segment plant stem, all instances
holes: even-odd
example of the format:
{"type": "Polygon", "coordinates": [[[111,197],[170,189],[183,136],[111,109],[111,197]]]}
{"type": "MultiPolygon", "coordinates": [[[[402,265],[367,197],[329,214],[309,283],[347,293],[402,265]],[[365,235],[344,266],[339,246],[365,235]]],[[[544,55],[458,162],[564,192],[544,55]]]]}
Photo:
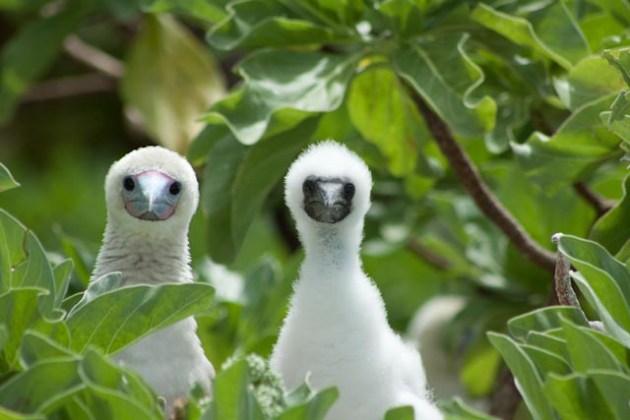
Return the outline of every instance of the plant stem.
{"type": "Polygon", "coordinates": [[[595,209],[597,213],[597,217],[599,218],[611,209],[613,205],[610,201],[603,199],[597,195],[590,189],[586,183],[580,181],[573,184],[573,187],[577,193],[595,209]]]}
{"type": "Polygon", "coordinates": [[[74,35],[69,35],[64,42],[64,50],[68,55],[99,72],[115,79],[121,78],[124,71],[124,66],[122,62],[116,58],[86,43],[74,35]]]}
{"type": "Polygon", "coordinates": [[[503,206],[493,194],[483,180],[474,164],[463,149],[459,146],[446,123],[430,108],[411,85],[410,90],[418,109],[423,116],[430,131],[443,154],[447,159],[455,175],[483,213],[499,228],[520,251],[529,260],[552,273],[555,269],[555,257],[553,253],[545,249],[535,242],[513,216],[503,206]]]}
{"type": "Polygon", "coordinates": [[[116,87],[116,82],[110,77],[98,73],[66,77],[41,82],[32,86],[22,99],[24,103],[38,102],[42,101],[53,100],[82,95],[115,91],[116,87]]]}

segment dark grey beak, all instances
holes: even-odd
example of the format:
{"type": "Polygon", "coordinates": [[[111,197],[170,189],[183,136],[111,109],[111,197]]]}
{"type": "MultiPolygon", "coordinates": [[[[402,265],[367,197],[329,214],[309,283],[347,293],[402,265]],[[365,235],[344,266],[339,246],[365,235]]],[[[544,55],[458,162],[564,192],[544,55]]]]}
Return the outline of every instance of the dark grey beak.
{"type": "Polygon", "coordinates": [[[353,183],[339,178],[323,178],[310,176],[303,182],[304,208],[309,217],[319,222],[333,224],[342,220],[352,211],[352,198],[354,197],[355,187],[353,183]]]}

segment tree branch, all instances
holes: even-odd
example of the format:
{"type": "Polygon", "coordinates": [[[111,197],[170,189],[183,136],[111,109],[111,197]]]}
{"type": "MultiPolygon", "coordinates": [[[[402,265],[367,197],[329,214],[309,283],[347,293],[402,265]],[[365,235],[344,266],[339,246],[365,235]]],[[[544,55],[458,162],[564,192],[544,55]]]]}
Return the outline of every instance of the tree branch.
{"type": "Polygon", "coordinates": [[[431,109],[414,89],[410,87],[416,106],[423,116],[431,133],[443,154],[447,159],[454,173],[462,185],[473,199],[481,211],[502,231],[524,256],[534,263],[553,273],[555,269],[555,257],[553,253],[545,249],[535,242],[511,214],[503,206],[495,197],[483,180],[474,164],[456,141],[446,123],[431,109]]]}
{"type": "Polygon", "coordinates": [[[41,82],[32,86],[22,99],[22,103],[28,103],[60,99],[74,96],[97,93],[114,91],[116,88],[116,81],[109,77],[101,74],[88,74],[84,75],[67,77],[41,82]]]}
{"type": "Polygon", "coordinates": [[[598,218],[602,216],[612,208],[614,204],[610,201],[602,198],[597,195],[590,189],[586,183],[582,182],[577,182],[573,184],[573,187],[578,194],[596,210],[598,218]]]}
{"type": "Polygon", "coordinates": [[[116,58],[86,43],[75,35],[69,35],[64,42],[64,50],[69,56],[95,70],[114,79],[118,79],[122,77],[124,70],[124,66],[122,62],[116,58]]]}

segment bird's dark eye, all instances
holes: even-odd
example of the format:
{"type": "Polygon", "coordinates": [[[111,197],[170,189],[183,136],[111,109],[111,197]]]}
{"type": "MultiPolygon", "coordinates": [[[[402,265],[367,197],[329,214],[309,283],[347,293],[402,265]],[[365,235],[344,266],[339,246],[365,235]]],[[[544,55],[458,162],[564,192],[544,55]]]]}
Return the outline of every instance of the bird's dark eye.
{"type": "Polygon", "coordinates": [[[176,181],[172,183],[169,188],[169,192],[173,195],[177,195],[179,194],[181,190],[181,186],[180,182],[176,181]]]}
{"type": "Polygon", "coordinates": [[[303,186],[303,191],[304,195],[309,196],[314,194],[316,190],[316,185],[315,181],[308,179],[304,181],[303,186]]]}
{"type": "Polygon", "coordinates": [[[126,176],[123,180],[123,185],[124,189],[128,191],[132,191],[135,187],[135,183],[132,177],[130,176],[126,176]]]}
{"type": "Polygon", "coordinates": [[[351,200],[353,197],[355,193],[355,188],[354,184],[350,183],[345,183],[343,189],[344,189],[343,193],[346,200],[351,200]]]}

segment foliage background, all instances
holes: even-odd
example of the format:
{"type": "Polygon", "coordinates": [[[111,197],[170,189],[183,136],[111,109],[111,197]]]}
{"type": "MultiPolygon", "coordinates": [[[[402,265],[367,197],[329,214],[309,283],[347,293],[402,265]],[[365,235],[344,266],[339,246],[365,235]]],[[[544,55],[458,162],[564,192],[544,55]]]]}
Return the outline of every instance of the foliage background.
{"type": "MultiPolygon", "coordinates": [[[[363,254],[365,269],[381,289],[393,327],[404,332],[418,307],[433,295],[454,294],[466,297],[466,307],[445,330],[444,349],[453,359],[454,370],[472,396],[494,396],[493,413],[501,415],[507,373],[501,355],[517,379],[526,404],[518,415],[551,418],[607,412],[612,417],[623,414],[606,396],[620,402],[630,387],[624,322],[610,338],[597,337],[617,357],[618,391],[609,395],[597,386],[601,358],[569,354],[557,341],[571,349],[594,337],[568,336],[588,326],[583,316],[548,309],[505,327],[508,319],[549,304],[554,275],[531,261],[478,208],[441,151],[434,125],[428,123],[421,102],[449,126],[456,142],[467,153],[494,194],[538,246],[556,252],[550,236],[558,232],[599,243],[578,242],[582,255],[571,251],[572,236],[563,237],[559,244],[585,282],[577,281],[588,318],[605,320],[608,313],[624,318],[629,302],[624,285],[588,293],[588,286],[600,279],[578,267],[585,259],[598,273],[613,265],[618,270],[606,275],[619,284],[630,256],[626,165],[621,160],[628,149],[627,117],[629,4],[624,1],[380,1],[208,1],[142,0],[137,2],[81,0],[69,2],[0,0],[0,38],[3,42],[0,75],[0,159],[22,186],[0,194],[0,206],[37,234],[53,266],[72,258],[67,297],[84,291],[105,224],[103,180],[110,163],[133,148],[157,142],[186,155],[198,170],[203,203],[191,226],[192,257],[199,283],[216,289],[209,309],[196,309],[204,348],[216,367],[232,356],[254,352],[267,356],[274,341],[301,257],[292,223],[283,204],[281,179],[293,158],[310,142],[331,137],[347,144],[367,161],[375,176],[372,210],[368,216],[363,254]],[[599,391],[599,406],[581,407],[539,394],[544,385],[551,395],[573,392],[576,400],[599,391]],[[545,337],[515,333],[514,325],[527,325],[545,337]],[[600,306],[597,293],[622,294],[600,306]],[[488,329],[513,335],[499,335],[485,336],[488,329]]],[[[33,324],[31,332],[13,339],[23,354],[63,339],[33,324]]],[[[77,339],[70,333],[71,362],[108,369],[101,348],[78,348],[77,339]]],[[[4,366],[3,404],[12,409],[9,376],[48,359],[23,357],[4,366]]],[[[23,285],[3,279],[5,297],[36,292],[13,292],[23,285]]],[[[444,407],[452,415],[473,416],[455,403],[444,407]]],[[[28,408],[33,412],[57,409],[53,403],[28,408]]],[[[248,380],[223,380],[237,387],[248,380]]],[[[59,307],[70,309],[76,298],[59,307]]],[[[6,249],[23,246],[17,240],[6,249]]]]}

